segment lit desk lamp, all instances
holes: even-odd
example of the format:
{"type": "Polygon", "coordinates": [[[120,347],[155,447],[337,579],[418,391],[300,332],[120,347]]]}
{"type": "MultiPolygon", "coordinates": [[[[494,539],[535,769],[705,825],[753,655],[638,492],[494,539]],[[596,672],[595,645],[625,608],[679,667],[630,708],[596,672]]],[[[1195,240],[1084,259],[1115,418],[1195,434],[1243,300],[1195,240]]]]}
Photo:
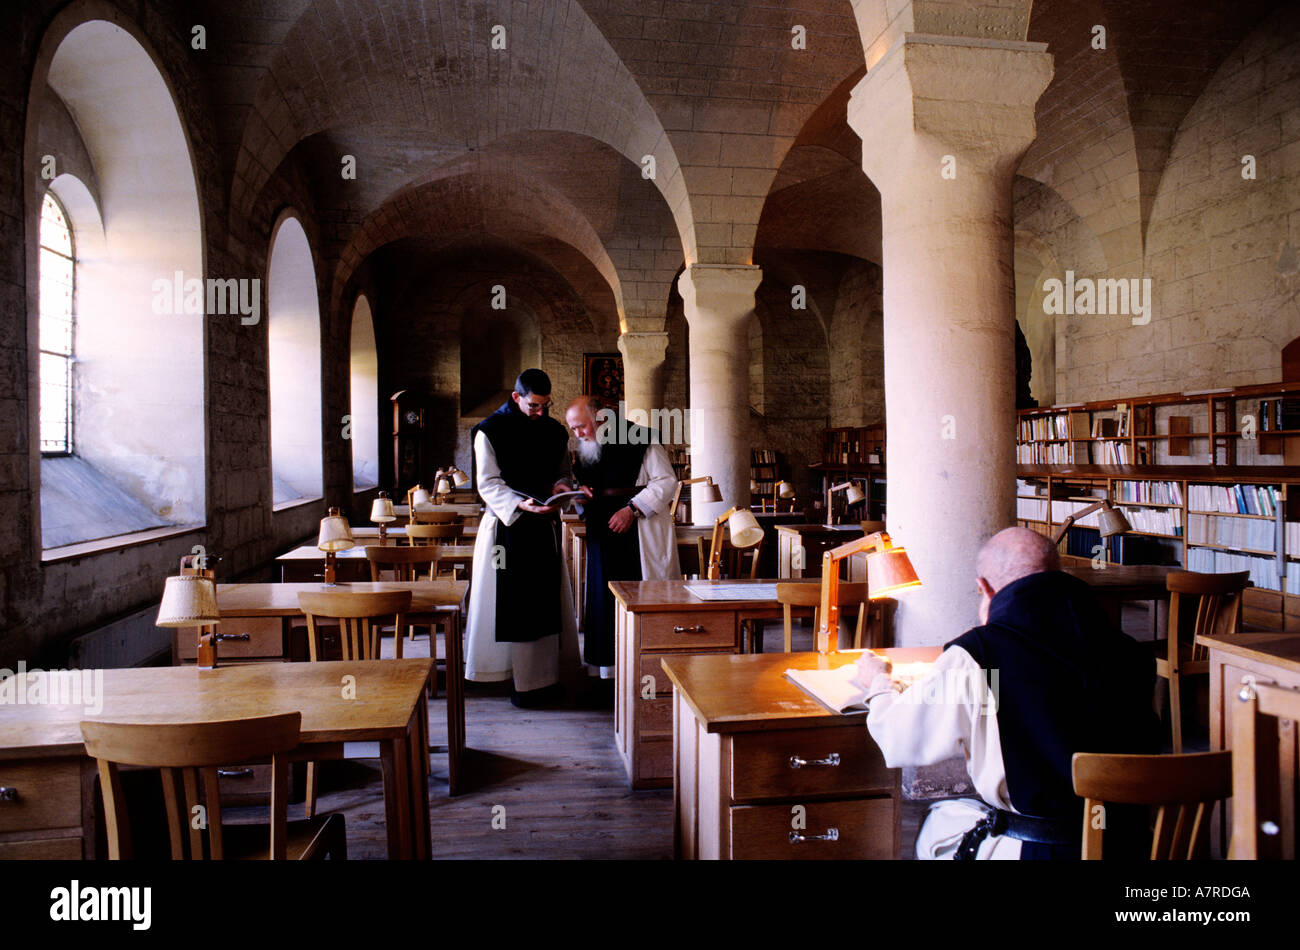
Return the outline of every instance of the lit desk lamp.
{"type": "Polygon", "coordinates": [[[676,524],[676,514],[680,499],[682,487],[686,485],[693,485],[702,483],[700,489],[692,489],[692,504],[704,504],[722,502],[720,491],[709,475],[679,480],[675,490],[670,510],[670,521],[676,524]]]}
{"type": "Polygon", "coordinates": [[[435,484],[435,503],[440,505],[445,503],[452,490],[452,483],[450,478],[445,475],[442,477],[438,478],[435,484]]]}
{"type": "Polygon", "coordinates": [[[414,487],[408,490],[407,495],[407,501],[409,522],[415,524],[415,513],[418,505],[428,505],[433,503],[428,491],[422,485],[417,483],[414,487]]]}
{"type": "Polygon", "coordinates": [[[318,542],[318,548],[326,553],[324,579],[325,586],[336,586],[336,552],[354,547],[354,542],[348,522],[341,516],[339,507],[331,507],[326,517],[321,520],[318,542]]]}
{"type": "Polygon", "coordinates": [[[773,493],[773,512],[775,513],[778,509],[778,500],[787,500],[791,501],[792,509],[795,496],[794,488],[788,481],[780,481],[774,486],[773,493]]]}
{"type": "Polygon", "coordinates": [[[865,493],[854,482],[850,480],[827,488],[826,493],[826,527],[832,527],[834,523],[832,515],[832,494],[847,489],[846,502],[849,507],[865,500],[865,493]]]}
{"type": "Polygon", "coordinates": [[[822,568],[820,623],[816,638],[817,651],[824,654],[836,652],[838,641],[839,599],[839,561],[861,551],[869,551],[867,558],[868,597],[873,600],[883,598],[903,589],[922,586],[903,547],[894,547],[888,533],[876,532],[824,552],[822,568]]]}
{"type": "Polygon", "coordinates": [[[396,517],[392,500],[388,498],[385,492],[380,491],[372,504],[370,520],[379,526],[379,541],[381,546],[387,544],[387,524],[396,521],[396,517]]]}
{"type": "Polygon", "coordinates": [[[763,532],[752,512],[747,508],[733,507],[716,519],[712,532],[708,571],[708,580],[720,580],[721,571],[722,525],[730,519],[730,532],[732,545],[737,548],[747,548],[759,543],[763,537],[763,532]]]}
{"type": "Polygon", "coordinates": [[[1099,512],[1098,519],[1101,538],[1107,538],[1114,535],[1127,533],[1133,530],[1121,510],[1113,508],[1109,499],[1103,499],[1071,514],[1063,522],[1053,538],[1053,544],[1059,544],[1076,521],[1095,512],[1099,512]]]}
{"type": "Polygon", "coordinates": [[[468,484],[470,480],[469,475],[457,467],[453,465],[447,474],[450,477],[455,488],[461,488],[468,484]]]}
{"type": "Polygon", "coordinates": [[[198,627],[197,667],[201,669],[214,669],[217,665],[217,641],[221,639],[249,639],[249,635],[217,635],[213,626],[221,620],[217,605],[214,571],[197,567],[198,559],[190,555],[182,557],[180,562],[181,576],[167,577],[156,621],[157,626],[167,628],[198,627]]]}

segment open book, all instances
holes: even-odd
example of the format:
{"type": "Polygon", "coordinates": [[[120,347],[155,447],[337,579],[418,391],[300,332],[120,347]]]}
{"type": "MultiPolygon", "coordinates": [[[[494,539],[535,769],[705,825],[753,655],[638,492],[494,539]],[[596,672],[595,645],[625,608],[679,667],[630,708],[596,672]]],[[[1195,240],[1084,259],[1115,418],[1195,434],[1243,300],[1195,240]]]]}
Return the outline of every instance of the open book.
{"type": "Polygon", "coordinates": [[[827,670],[786,669],[785,676],[824,705],[836,712],[842,713],[851,709],[867,709],[865,701],[868,690],[856,681],[857,663],[849,663],[838,668],[827,670]]]}
{"type": "Polygon", "coordinates": [[[569,499],[576,498],[587,499],[586,493],[580,490],[567,491],[558,493],[545,500],[539,499],[537,497],[512,489],[518,495],[522,498],[532,501],[539,505],[546,506],[550,506],[560,502],[565,502],[569,499]]]}

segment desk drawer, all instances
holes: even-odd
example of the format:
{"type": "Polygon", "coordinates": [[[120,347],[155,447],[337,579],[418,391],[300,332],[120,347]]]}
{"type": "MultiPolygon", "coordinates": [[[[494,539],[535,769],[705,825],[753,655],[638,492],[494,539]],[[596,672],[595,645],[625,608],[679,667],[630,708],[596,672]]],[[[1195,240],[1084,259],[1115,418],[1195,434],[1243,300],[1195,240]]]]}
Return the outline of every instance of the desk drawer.
{"type": "Polygon", "coordinates": [[[886,767],[882,755],[870,738],[862,718],[857,718],[854,725],[825,728],[776,731],[734,735],[732,739],[732,802],[854,794],[892,789],[897,774],[886,767]],[[826,759],[837,753],[839,764],[791,766],[791,758],[796,756],[807,761],[826,759]]]}
{"type": "MultiPolygon", "coordinates": [[[[275,617],[233,618],[217,624],[217,632],[223,634],[249,634],[249,640],[220,641],[217,645],[218,664],[224,658],[259,657],[279,657],[283,655],[284,649],[281,618],[275,617]]],[[[177,650],[180,660],[195,660],[197,655],[197,636],[194,628],[184,628],[178,631],[177,650]]]]}
{"type": "Polygon", "coordinates": [[[0,861],[9,860],[79,860],[83,858],[82,840],[80,836],[0,842],[0,861]]]}
{"type": "Polygon", "coordinates": [[[52,759],[0,762],[0,786],[14,789],[17,797],[12,801],[0,801],[0,832],[80,826],[81,822],[81,798],[80,767],[77,761],[52,759]]]}
{"type": "Polygon", "coordinates": [[[732,611],[685,611],[668,613],[640,613],[641,646],[643,651],[662,649],[708,651],[733,648],[736,641],[736,616],[732,611]]]}
{"type": "Polygon", "coordinates": [[[730,809],[731,827],[731,858],[736,859],[820,860],[857,859],[887,860],[894,857],[894,803],[891,797],[801,803],[805,811],[801,828],[794,828],[795,818],[794,805],[735,806],[730,809]],[[790,833],[806,836],[824,835],[832,828],[838,832],[838,840],[791,842],[790,833]]]}

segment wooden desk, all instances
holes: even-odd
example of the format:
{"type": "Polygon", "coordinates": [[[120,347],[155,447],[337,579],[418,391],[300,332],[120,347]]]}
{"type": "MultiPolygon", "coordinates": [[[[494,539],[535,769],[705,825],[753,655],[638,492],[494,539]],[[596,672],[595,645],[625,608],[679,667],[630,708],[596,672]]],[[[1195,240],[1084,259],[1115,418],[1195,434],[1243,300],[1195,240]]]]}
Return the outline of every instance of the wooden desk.
{"type": "MultiPolygon", "coordinates": [[[[309,583],[324,576],[325,555],[314,545],[309,544],[294,549],[275,558],[281,572],[280,581],[286,583],[309,583]]],[[[336,574],[338,582],[369,582],[372,576],[364,544],[337,553],[336,574]]],[[[463,565],[472,565],[474,546],[470,545],[442,545],[440,553],[440,564],[463,565]]]]}
{"type": "Polygon", "coordinates": [[[1129,601],[1150,601],[1156,603],[1156,611],[1152,618],[1152,634],[1155,638],[1167,625],[1166,615],[1169,597],[1165,581],[1169,574],[1182,571],[1179,567],[1153,565],[1126,565],[1108,564],[1100,568],[1093,568],[1090,561],[1077,559],[1063,563],[1061,570],[1088,583],[1093,589],[1113,623],[1122,628],[1121,615],[1122,603],[1129,601]]]}
{"type": "MultiPolygon", "coordinates": [[[[465,745],[466,732],[463,681],[463,638],[462,623],[464,604],[468,591],[468,581],[438,581],[344,583],[330,589],[319,583],[217,584],[218,608],[224,621],[230,618],[259,618],[274,617],[289,619],[304,616],[298,601],[298,593],[330,590],[367,592],[376,591],[407,590],[412,592],[412,607],[406,618],[413,624],[430,623],[447,614],[453,618],[446,626],[446,658],[449,795],[458,794],[459,765],[465,745]]],[[[404,635],[400,630],[394,637],[395,657],[401,660],[404,635]]],[[[218,650],[218,662],[227,644],[220,644],[218,650]]]]}
{"type": "Polygon", "coordinates": [[[200,671],[192,667],[118,669],[102,671],[102,710],[92,717],[83,705],[0,705],[0,784],[17,788],[18,801],[0,804],[0,858],[32,857],[95,858],[95,766],[85,751],[79,724],[84,719],[141,722],[200,722],[301,712],[301,746],[294,758],[319,760],[342,757],[347,742],[379,742],[382,757],[389,858],[430,858],[431,851],[427,785],[427,709],[424,690],[433,661],[422,658],[397,661],[243,665],[200,671]],[[356,700],[345,698],[341,684],[353,676],[356,700]]]}
{"type": "MultiPolygon", "coordinates": [[[[825,551],[864,535],[860,525],[837,525],[829,527],[821,524],[797,524],[793,525],[779,525],[775,528],[777,540],[777,577],[784,579],[805,577],[821,578],[822,556],[825,551]],[[801,564],[795,553],[801,547],[803,551],[801,564]]],[[[847,559],[841,570],[842,579],[851,582],[862,582],[866,580],[866,554],[860,553],[847,559]]]]}
{"type": "MultiPolygon", "coordinates": [[[[1244,680],[1275,684],[1290,688],[1300,688],[1300,632],[1253,632],[1226,636],[1201,636],[1196,641],[1208,649],[1210,665],[1210,747],[1213,752],[1231,748],[1231,718],[1235,695],[1244,680]]],[[[1300,766],[1297,762],[1297,723],[1285,719],[1278,727],[1279,764],[1284,786],[1289,782],[1290,802],[1282,807],[1282,827],[1283,857],[1292,859],[1296,858],[1298,794],[1300,787],[1300,766]]],[[[1218,818],[1228,828],[1230,811],[1221,809],[1218,818]]],[[[1215,839],[1222,847],[1225,836],[1221,831],[1215,839]]]]}
{"type": "MultiPolygon", "coordinates": [[[[742,652],[741,626],[746,620],[779,618],[782,609],[775,599],[755,600],[703,601],[688,592],[683,581],[609,582],[616,599],[615,633],[616,647],[615,726],[616,742],[632,788],[668,787],[672,779],[672,700],[661,662],[664,657],[696,653],[732,654],[742,652]]],[[[718,586],[733,587],[775,582],[739,580],[715,582],[718,586]]]]}
{"type": "MultiPolygon", "coordinates": [[[[898,859],[901,849],[901,803],[900,770],[888,768],[865,726],[865,711],[841,715],[831,711],[783,676],[787,668],[834,668],[856,662],[860,654],[855,651],[822,656],[815,653],[670,656],[660,662],[674,689],[674,856],[689,859],[898,859]],[[806,836],[822,835],[835,827],[838,840],[791,841],[792,829],[806,836]],[[795,755],[809,763],[838,756],[837,764],[792,766],[795,755]],[[802,829],[793,822],[795,805],[804,806],[802,829]]],[[[896,662],[931,662],[940,654],[940,647],[880,650],[896,662]]]]}
{"type": "MultiPolygon", "coordinates": [[[[358,543],[368,542],[379,537],[379,528],[374,526],[352,526],[351,530],[354,538],[358,543]]],[[[394,522],[387,527],[387,535],[405,538],[406,532],[406,524],[401,522],[394,522]]],[[[468,539],[476,538],[478,526],[461,524],[461,534],[468,539]]]]}

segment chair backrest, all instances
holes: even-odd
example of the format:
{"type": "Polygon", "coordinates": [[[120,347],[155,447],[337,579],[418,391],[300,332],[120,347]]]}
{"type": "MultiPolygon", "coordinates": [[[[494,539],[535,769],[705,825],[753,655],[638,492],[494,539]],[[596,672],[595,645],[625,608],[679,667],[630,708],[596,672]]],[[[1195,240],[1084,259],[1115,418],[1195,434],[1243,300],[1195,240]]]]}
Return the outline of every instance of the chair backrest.
{"type": "Polygon", "coordinates": [[[411,524],[459,524],[461,516],[458,512],[454,511],[427,509],[411,509],[411,524]]]}
{"type": "Polygon", "coordinates": [[[404,615],[410,610],[412,599],[411,590],[372,592],[300,592],[298,598],[307,622],[310,661],[321,659],[320,634],[317,620],[323,618],[338,620],[343,660],[370,660],[379,658],[379,633],[382,626],[393,623],[399,637],[404,626],[404,615]]]}
{"type": "MultiPolygon", "coordinates": [[[[743,572],[742,565],[744,556],[750,555],[751,559],[748,573],[749,579],[756,579],[758,575],[762,550],[766,538],[762,538],[754,544],[743,548],[736,548],[724,533],[722,540],[721,553],[722,577],[733,579],[740,577],[743,572]]],[[[711,539],[701,536],[696,540],[702,575],[706,572],[711,561],[711,539]]]]}
{"type": "MultiPolygon", "coordinates": [[[[1178,664],[1178,643],[1193,644],[1197,635],[1234,635],[1239,627],[1242,608],[1242,593],[1249,581],[1249,572],[1220,574],[1181,571],[1168,574],[1165,585],[1171,596],[1168,615],[1169,659],[1175,669],[1178,664]]],[[[1205,647],[1193,646],[1193,659],[1203,659],[1206,652],[1205,647]]]]}
{"type": "MultiPolygon", "coordinates": [[[[784,652],[790,652],[794,608],[812,608],[812,619],[814,627],[818,624],[821,592],[821,585],[808,583],[778,583],[776,587],[777,601],[783,606],[784,642],[784,652]]],[[[859,619],[858,630],[862,625],[862,617],[867,600],[867,584],[863,582],[840,583],[838,603],[841,607],[857,607],[859,619]]]]}
{"type": "Polygon", "coordinates": [[[1224,703],[1231,707],[1233,817],[1229,858],[1253,860],[1264,858],[1295,860],[1297,827],[1295,786],[1297,725],[1300,721],[1300,691],[1269,684],[1245,684],[1225,698],[1224,703]]]}
{"type": "Polygon", "coordinates": [[[462,536],[463,528],[460,523],[439,523],[435,524],[413,524],[407,527],[406,536],[410,546],[425,546],[436,543],[454,543],[460,540],[462,536]]]}
{"type": "Polygon", "coordinates": [[[83,721],[80,726],[88,754],[97,761],[106,818],[109,859],[131,859],[133,851],[128,815],[120,780],[119,765],[160,769],[173,859],[222,859],[224,848],[217,767],[240,763],[272,762],[270,858],[285,859],[287,824],[288,762],[285,754],[299,746],[302,714],[294,713],[227,721],[172,724],[83,721]]]}
{"type": "Polygon", "coordinates": [[[1105,832],[1105,807],[1106,803],[1156,806],[1156,821],[1150,853],[1151,860],[1187,860],[1208,857],[1210,819],[1216,802],[1231,795],[1232,752],[1210,752],[1166,755],[1144,755],[1075,753],[1072,762],[1074,792],[1084,799],[1082,857],[1086,860],[1101,859],[1105,832]]]}
{"type": "Polygon", "coordinates": [[[398,581],[413,581],[432,578],[436,570],[439,551],[438,546],[411,546],[407,547],[385,546],[366,546],[365,553],[370,566],[372,581],[376,582],[387,579],[398,581]],[[380,577],[384,571],[389,571],[394,575],[390,578],[380,577]]]}

